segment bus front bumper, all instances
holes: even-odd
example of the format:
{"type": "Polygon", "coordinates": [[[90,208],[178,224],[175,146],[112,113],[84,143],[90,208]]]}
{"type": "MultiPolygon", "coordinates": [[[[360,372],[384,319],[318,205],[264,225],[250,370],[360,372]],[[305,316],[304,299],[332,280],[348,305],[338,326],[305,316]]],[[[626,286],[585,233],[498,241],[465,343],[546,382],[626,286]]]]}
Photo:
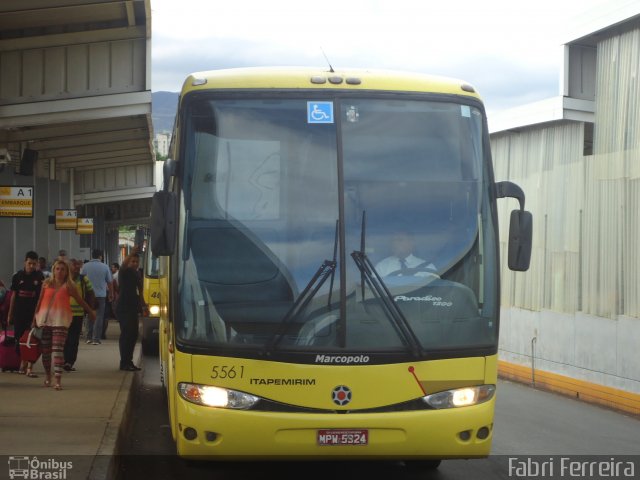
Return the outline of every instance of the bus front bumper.
{"type": "Polygon", "coordinates": [[[491,446],[495,398],[483,404],[461,408],[387,413],[311,414],[229,410],[198,406],[178,397],[176,402],[177,414],[177,452],[185,458],[227,460],[265,460],[309,459],[318,460],[353,459],[420,460],[454,458],[481,458],[489,455],[491,446]],[[367,442],[363,445],[323,445],[320,436],[327,430],[367,431],[367,442]]]}

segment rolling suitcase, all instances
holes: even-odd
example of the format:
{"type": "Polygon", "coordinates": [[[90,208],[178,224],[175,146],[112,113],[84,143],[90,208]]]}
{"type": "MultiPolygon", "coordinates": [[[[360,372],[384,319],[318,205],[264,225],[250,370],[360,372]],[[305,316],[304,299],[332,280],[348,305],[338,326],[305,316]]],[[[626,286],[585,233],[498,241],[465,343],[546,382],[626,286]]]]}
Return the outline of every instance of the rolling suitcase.
{"type": "Polygon", "coordinates": [[[13,335],[13,330],[9,330],[5,329],[5,330],[0,331],[0,369],[3,371],[10,371],[19,370],[20,364],[20,358],[16,350],[16,341],[13,335]]]}

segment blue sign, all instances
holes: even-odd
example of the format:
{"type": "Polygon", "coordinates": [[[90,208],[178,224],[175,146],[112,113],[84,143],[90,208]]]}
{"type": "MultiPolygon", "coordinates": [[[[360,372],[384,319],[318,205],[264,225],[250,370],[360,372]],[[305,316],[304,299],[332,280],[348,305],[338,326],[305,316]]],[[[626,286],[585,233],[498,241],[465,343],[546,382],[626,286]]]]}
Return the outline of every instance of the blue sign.
{"type": "Polygon", "coordinates": [[[307,115],[309,124],[327,124],[334,123],[333,102],[321,101],[309,101],[307,104],[307,115]]]}

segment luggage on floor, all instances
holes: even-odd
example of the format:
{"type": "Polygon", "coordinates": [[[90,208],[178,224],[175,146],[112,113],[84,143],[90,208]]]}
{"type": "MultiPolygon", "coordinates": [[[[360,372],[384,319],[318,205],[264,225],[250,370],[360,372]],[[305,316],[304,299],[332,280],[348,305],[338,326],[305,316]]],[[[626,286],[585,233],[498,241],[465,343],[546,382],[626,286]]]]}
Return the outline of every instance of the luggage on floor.
{"type": "Polygon", "coordinates": [[[20,364],[20,357],[16,350],[16,341],[13,335],[13,329],[0,330],[0,369],[3,371],[19,370],[20,364]]]}

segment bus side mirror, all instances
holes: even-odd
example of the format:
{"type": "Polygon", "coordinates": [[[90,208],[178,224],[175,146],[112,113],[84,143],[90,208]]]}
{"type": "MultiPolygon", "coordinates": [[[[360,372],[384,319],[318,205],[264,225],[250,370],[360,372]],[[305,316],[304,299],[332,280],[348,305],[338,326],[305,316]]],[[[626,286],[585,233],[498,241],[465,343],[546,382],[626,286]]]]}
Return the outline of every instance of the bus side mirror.
{"type": "Polygon", "coordinates": [[[508,268],[515,271],[526,271],[529,269],[532,247],[532,214],[524,210],[512,210],[510,220],[508,251],[508,268]]]}
{"type": "Polygon", "coordinates": [[[525,195],[521,188],[517,185],[508,181],[496,182],[496,198],[503,198],[508,197],[517,199],[520,206],[520,210],[512,210],[510,219],[508,253],[508,266],[511,270],[518,271],[526,271],[529,269],[532,246],[532,214],[524,210],[525,202],[525,195]]]}
{"type": "Polygon", "coordinates": [[[154,194],[152,198],[151,215],[151,249],[154,256],[166,256],[171,255],[175,252],[176,238],[176,198],[174,193],[169,191],[159,191],[154,194]]]}

